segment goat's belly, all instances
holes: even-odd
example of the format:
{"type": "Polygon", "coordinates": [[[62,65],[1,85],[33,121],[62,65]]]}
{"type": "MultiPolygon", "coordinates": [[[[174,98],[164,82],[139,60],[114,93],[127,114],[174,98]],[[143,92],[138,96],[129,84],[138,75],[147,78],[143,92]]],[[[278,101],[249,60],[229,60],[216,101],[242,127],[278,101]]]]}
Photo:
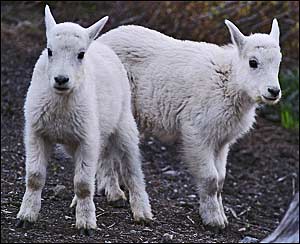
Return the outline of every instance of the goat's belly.
{"type": "Polygon", "coordinates": [[[139,127],[143,131],[150,131],[154,134],[158,136],[164,134],[174,134],[176,127],[176,119],[174,118],[172,108],[164,106],[166,104],[155,102],[155,98],[151,99],[145,99],[145,96],[139,96],[133,100],[133,113],[139,127]]]}

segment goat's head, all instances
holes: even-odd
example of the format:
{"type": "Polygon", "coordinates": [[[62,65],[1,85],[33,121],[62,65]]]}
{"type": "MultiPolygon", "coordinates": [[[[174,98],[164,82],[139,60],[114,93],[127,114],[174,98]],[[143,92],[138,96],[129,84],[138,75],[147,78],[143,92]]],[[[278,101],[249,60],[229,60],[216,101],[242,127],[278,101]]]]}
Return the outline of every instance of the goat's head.
{"type": "Polygon", "coordinates": [[[108,19],[108,17],[103,18],[88,28],[84,28],[77,24],[68,22],[64,23],[56,24],[48,6],[45,7],[45,18],[47,42],[47,47],[48,63],[47,67],[48,76],[51,88],[53,88],[55,92],[61,94],[66,93],[79,86],[84,74],[83,65],[85,61],[85,53],[91,43],[98,35],[104,26],[108,19]]]}
{"type": "Polygon", "coordinates": [[[258,33],[248,36],[244,36],[232,22],[225,20],[225,23],[229,29],[233,43],[237,47],[238,53],[236,63],[235,61],[237,72],[237,80],[241,89],[248,94],[251,98],[257,102],[263,102],[269,104],[274,104],[280,100],[281,96],[281,91],[278,76],[281,59],[282,56],[280,51],[279,40],[279,28],[277,20],[274,18],[270,34],[264,34],[258,33]]]}

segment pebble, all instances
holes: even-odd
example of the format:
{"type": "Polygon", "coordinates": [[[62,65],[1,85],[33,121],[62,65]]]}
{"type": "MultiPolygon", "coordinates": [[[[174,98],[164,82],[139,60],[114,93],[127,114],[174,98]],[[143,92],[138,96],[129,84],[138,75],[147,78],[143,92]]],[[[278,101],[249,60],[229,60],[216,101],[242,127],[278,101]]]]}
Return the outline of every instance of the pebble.
{"type": "Polygon", "coordinates": [[[163,236],[163,242],[166,243],[167,243],[173,240],[173,235],[169,234],[170,233],[165,233],[163,236]]]}
{"type": "Polygon", "coordinates": [[[51,189],[53,193],[53,194],[55,197],[58,196],[63,196],[65,192],[66,188],[64,185],[56,185],[55,187],[51,189]]]}
{"type": "Polygon", "coordinates": [[[173,176],[177,176],[178,173],[176,171],[172,170],[168,170],[168,171],[163,172],[163,174],[173,176]]]}

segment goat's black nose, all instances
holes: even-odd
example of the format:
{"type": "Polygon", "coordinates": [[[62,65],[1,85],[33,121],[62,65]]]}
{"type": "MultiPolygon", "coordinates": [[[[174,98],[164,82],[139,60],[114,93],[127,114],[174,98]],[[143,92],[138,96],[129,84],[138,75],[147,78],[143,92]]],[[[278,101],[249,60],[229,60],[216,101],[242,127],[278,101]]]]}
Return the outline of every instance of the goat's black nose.
{"type": "Polygon", "coordinates": [[[279,94],[280,93],[280,89],[276,88],[268,88],[268,92],[274,97],[277,97],[279,94]]]}
{"type": "Polygon", "coordinates": [[[60,75],[54,78],[56,83],[59,83],[57,84],[62,85],[68,82],[69,80],[69,78],[65,76],[60,75]]]}

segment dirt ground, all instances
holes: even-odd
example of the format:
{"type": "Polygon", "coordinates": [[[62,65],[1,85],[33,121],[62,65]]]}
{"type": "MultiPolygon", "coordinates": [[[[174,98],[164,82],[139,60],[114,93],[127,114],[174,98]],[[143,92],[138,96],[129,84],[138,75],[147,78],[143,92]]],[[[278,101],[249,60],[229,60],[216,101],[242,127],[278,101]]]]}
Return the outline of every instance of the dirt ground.
{"type": "Polygon", "coordinates": [[[24,99],[29,83],[34,65],[43,47],[40,34],[34,34],[22,31],[26,23],[13,29],[7,29],[5,23],[1,22],[1,242],[168,242],[230,242],[235,243],[241,240],[246,236],[251,236],[260,240],[274,230],[283,216],[294,194],[299,188],[299,137],[298,132],[286,130],[276,124],[260,118],[252,131],[232,147],[228,160],[227,175],[223,196],[225,208],[230,224],[224,231],[216,232],[207,229],[202,225],[198,212],[198,206],[195,188],[191,177],[181,160],[178,151],[178,145],[164,145],[156,139],[149,137],[142,140],[141,149],[144,157],[143,162],[143,168],[154,215],[154,221],[148,226],[134,224],[129,206],[122,208],[115,208],[109,205],[104,196],[95,196],[96,211],[98,228],[93,237],[80,237],[75,227],[75,216],[69,208],[73,195],[73,162],[57,151],[54,154],[48,167],[47,181],[42,196],[42,207],[39,220],[31,229],[15,229],[16,217],[25,189],[24,177],[25,173],[25,164],[23,138],[23,130],[24,124],[23,109],[24,99]],[[58,185],[63,185],[67,188],[57,196],[54,196],[53,188],[58,185]],[[16,35],[16,31],[21,31],[16,35]]]}

